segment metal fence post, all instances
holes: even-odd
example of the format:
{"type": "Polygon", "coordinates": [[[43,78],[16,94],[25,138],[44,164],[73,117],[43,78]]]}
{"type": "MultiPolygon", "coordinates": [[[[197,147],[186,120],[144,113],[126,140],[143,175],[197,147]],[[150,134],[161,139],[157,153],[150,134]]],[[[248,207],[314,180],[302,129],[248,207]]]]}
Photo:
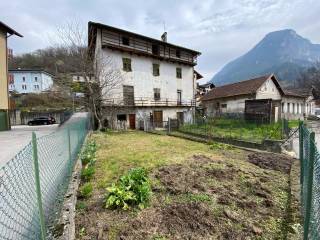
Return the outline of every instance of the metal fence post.
{"type": "Polygon", "coordinates": [[[300,184],[303,184],[303,178],[304,170],[303,165],[304,167],[303,151],[304,146],[303,141],[304,143],[303,134],[303,122],[301,121],[299,121],[299,151],[300,167],[300,184]]]}
{"type": "Polygon", "coordinates": [[[71,175],[72,169],[72,159],[71,144],[70,128],[69,126],[67,130],[68,140],[68,150],[69,166],[69,171],[71,175]]]}
{"type": "Polygon", "coordinates": [[[40,181],[39,167],[38,156],[37,141],[35,132],[32,132],[32,144],[33,154],[34,166],[35,180],[37,199],[39,214],[39,218],[41,234],[41,239],[44,240],[45,240],[45,225],[43,209],[42,202],[41,190],[40,181]]]}
{"type": "Polygon", "coordinates": [[[315,155],[315,134],[313,131],[310,135],[309,144],[310,142],[309,149],[309,162],[307,166],[308,166],[307,185],[307,189],[306,204],[305,209],[306,207],[306,213],[304,221],[304,240],[308,240],[310,221],[312,204],[312,200],[313,182],[314,167],[315,155]]]}

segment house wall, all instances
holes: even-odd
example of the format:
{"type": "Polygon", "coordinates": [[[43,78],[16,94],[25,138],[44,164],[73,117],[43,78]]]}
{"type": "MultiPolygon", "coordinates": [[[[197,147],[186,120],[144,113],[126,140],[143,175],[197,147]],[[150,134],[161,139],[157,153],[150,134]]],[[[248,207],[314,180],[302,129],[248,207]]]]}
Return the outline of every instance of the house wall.
{"type": "Polygon", "coordinates": [[[267,79],[258,90],[256,93],[256,99],[266,99],[281,100],[281,94],[278,89],[274,83],[271,79],[267,79]]]}
{"type": "Polygon", "coordinates": [[[305,99],[303,98],[291,97],[287,96],[282,98],[281,113],[282,118],[288,119],[290,120],[299,119],[303,119],[306,112],[306,110],[305,99]]]}
{"type": "Polygon", "coordinates": [[[9,84],[9,90],[11,91],[15,91],[19,93],[40,93],[40,92],[49,90],[52,86],[53,85],[53,81],[52,76],[42,72],[18,72],[10,71],[10,74],[13,75],[13,84],[9,84]],[[23,85],[26,85],[26,89],[23,89],[23,85]],[[22,79],[25,78],[25,80],[22,79]]]}
{"type": "MultiPolygon", "coordinates": [[[[108,48],[102,48],[101,43],[101,31],[98,30],[97,34],[96,51],[96,60],[102,62],[107,59],[110,64],[102,67],[109,68],[111,64],[115,71],[121,72],[122,79],[116,88],[109,92],[105,100],[114,100],[115,103],[120,104],[123,102],[123,85],[134,86],[134,96],[136,100],[140,98],[154,100],[154,88],[160,88],[160,98],[166,100],[176,102],[178,98],[177,90],[181,90],[182,94],[182,102],[190,102],[194,99],[196,86],[196,82],[194,80],[194,71],[193,66],[189,65],[170,62],[163,60],[158,60],[151,57],[141,56],[117,50],[112,50],[108,48]],[[122,58],[130,58],[132,71],[130,72],[123,71],[123,63],[122,58]],[[160,65],[160,76],[153,76],[153,63],[156,63],[160,65]],[[178,67],[182,69],[182,79],[176,78],[176,68],[178,67]]],[[[178,118],[176,113],[181,111],[182,107],[176,107],[168,109],[164,108],[163,117],[165,121],[168,117],[173,118],[178,118]]],[[[141,112],[145,112],[152,111],[144,108],[138,109],[136,107],[137,119],[141,112]]],[[[185,107],[182,111],[190,112],[185,107]]],[[[157,107],[151,109],[157,110],[162,108],[157,107]]],[[[101,66],[98,62],[97,66],[101,66]]]]}
{"type": "Polygon", "coordinates": [[[7,52],[6,54],[7,49],[7,45],[6,32],[5,32],[0,29],[0,110],[7,110],[8,108],[8,85],[7,66],[7,52]]]}
{"type": "Polygon", "coordinates": [[[204,101],[203,103],[204,107],[206,110],[206,115],[210,117],[213,117],[221,113],[244,113],[245,107],[245,100],[254,99],[254,97],[248,96],[239,96],[241,97],[224,98],[208,101],[204,101]],[[218,103],[220,107],[218,110],[217,105],[218,103]],[[222,106],[226,104],[226,108],[222,106]]]}

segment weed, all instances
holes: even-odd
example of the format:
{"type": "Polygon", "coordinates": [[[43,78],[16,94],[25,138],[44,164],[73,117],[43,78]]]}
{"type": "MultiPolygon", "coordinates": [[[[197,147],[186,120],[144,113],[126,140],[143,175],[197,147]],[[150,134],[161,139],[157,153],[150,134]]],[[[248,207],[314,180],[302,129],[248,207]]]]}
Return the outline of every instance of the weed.
{"type": "Polygon", "coordinates": [[[97,146],[95,141],[93,140],[94,141],[89,141],[86,145],[80,156],[81,161],[83,165],[87,165],[88,164],[93,165],[95,163],[96,159],[96,154],[97,146]]]}
{"type": "Polygon", "coordinates": [[[80,187],[79,192],[79,196],[83,198],[88,198],[92,195],[93,187],[91,183],[85,183],[84,185],[80,187]]]}
{"type": "Polygon", "coordinates": [[[216,142],[214,142],[210,144],[210,149],[213,150],[230,150],[234,149],[234,147],[230,145],[216,142]]]}
{"type": "Polygon", "coordinates": [[[76,209],[82,211],[80,210],[85,210],[87,207],[86,203],[82,201],[77,201],[76,205],[76,209]]]}
{"type": "Polygon", "coordinates": [[[189,193],[183,196],[183,200],[190,202],[210,202],[211,200],[210,196],[206,194],[195,194],[189,193]]]}
{"type": "Polygon", "coordinates": [[[116,184],[112,184],[112,186],[107,189],[108,193],[106,197],[105,203],[107,208],[122,208],[125,210],[129,209],[131,204],[132,206],[137,205],[141,209],[145,208],[150,199],[151,193],[151,186],[145,169],[141,168],[137,168],[135,169],[131,169],[127,174],[122,176],[116,184]]]}
{"type": "Polygon", "coordinates": [[[87,166],[87,167],[82,169],[81,174],[81,179],[85,181],[90,181],[92,179],[95,172],[95,168],[92,166],[87,166]]]}

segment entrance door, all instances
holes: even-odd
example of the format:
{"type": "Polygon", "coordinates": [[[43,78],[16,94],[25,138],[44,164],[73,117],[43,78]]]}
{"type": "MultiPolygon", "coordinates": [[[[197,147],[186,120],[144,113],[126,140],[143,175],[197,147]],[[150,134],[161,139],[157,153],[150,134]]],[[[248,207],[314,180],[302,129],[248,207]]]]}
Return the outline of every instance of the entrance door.
{"type": "Polygon", "coordinates": [[[163,112],[161,111],[154,111],[154,117],[153,115],[154,121],[154,123],[155,127],[160,128],[164,127],[163,126],[163,112]]]}
{"type": "Polygon", "coordinates": [[[179,124],[183,124],[184,122],[184,113],[182,112],[177,112],[177,117],[179,124]]]}
{"type": "Polygon", "coordinates": [[[135,129],[136,128],[135,123],[136,122],[135,119],[135,114],[129,114],[129,125],[130,129],[135,129]]]}

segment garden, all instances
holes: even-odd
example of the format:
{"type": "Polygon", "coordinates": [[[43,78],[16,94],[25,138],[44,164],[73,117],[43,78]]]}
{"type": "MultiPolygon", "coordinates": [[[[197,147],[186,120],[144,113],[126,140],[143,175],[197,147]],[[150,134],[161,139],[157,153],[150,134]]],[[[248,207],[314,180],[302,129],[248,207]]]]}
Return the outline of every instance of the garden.
{"type": "MultiPolygon", "coordinates": [[[[220,118],[214,118],[212,119],[207,119],[204,123],[204,121],[199,122],[196,124],[188,124],[182,125],[179,129],[179,131],[186,133],[201,135],[208,137],[222,138],[235,139],[247,141],[261,143],[264,139],[275,140],[282,140],[285,136],[285,130],[283,121],[279,121],[278,123],[264,124],[257,123],[253,121],[249,122],[242,119],[220,118]]],[[[295,127],[298,123],[297,121],[293,121],[288,123],[288,127],[295,127]]]]}
{"type": "Polygon", "coordinates": [[[121,132],[95,133],[90,137],[81,155],[83,165],[76,209],[76,239],[149,239],[153,240],[178,239],[285,239],[289,236],[295,236],[299,231],[299,210],[291,205],[293,201],[289,191],[289,175],[293,159],[285,155],[251,152],[235,148],[229,145],[218,143],[204,144],[164,135],[158,135],[135,131],[121,132]]]}

